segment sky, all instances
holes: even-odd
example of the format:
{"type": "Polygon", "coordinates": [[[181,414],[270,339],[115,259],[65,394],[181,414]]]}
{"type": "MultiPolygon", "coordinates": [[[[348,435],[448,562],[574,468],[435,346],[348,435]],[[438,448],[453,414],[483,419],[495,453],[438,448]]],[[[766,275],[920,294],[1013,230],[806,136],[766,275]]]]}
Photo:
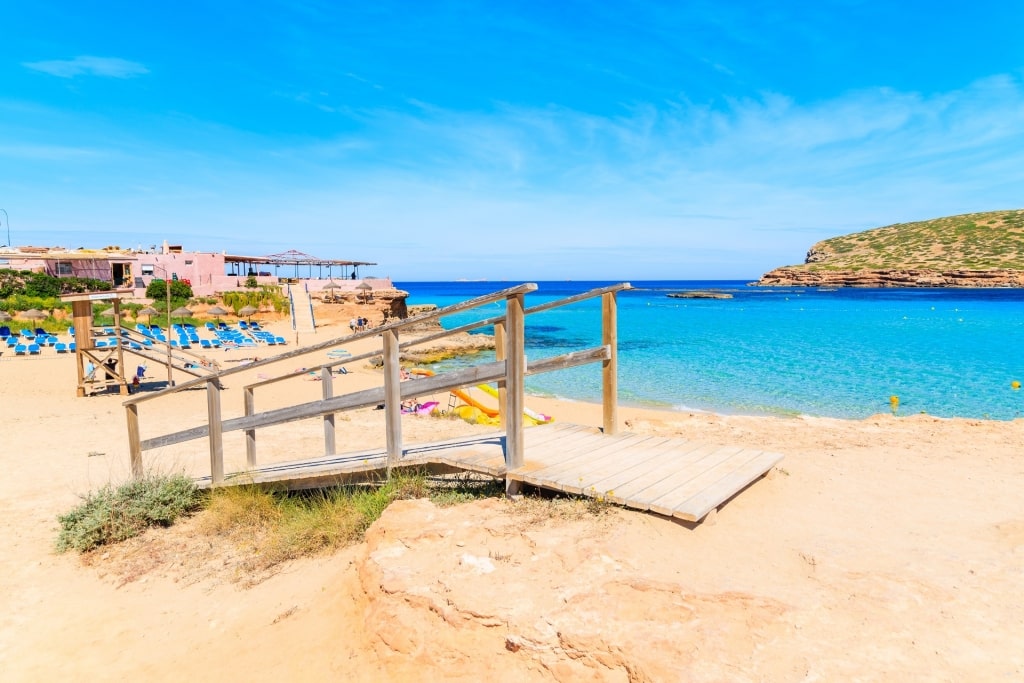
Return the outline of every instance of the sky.
{"type": "Polygon", "coordinates": [[[822,239],[885,225],[970,212],[1024,207],[1024,3],[987,0],[954,3],[829,0],[814,2],[537,2],[241,1],[152,3],[88,0],[5,2],[0,17],[0,242],[35,245],[148,247],[167,241],[191,250],[260,255],[295,249],[320,257],[376,262],[366,273],[400,280],[540,280],[753,279],[773,268],[802,262],[809,247],[822,239]]]}

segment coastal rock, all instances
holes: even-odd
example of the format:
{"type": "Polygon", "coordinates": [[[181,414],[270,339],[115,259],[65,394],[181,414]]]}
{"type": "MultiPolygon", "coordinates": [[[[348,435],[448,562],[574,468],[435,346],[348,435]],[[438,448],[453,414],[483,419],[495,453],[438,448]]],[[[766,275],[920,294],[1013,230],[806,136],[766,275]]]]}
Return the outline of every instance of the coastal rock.
{"type": "Polygon", "coordinates": [[[672,298],[695,299],[732,299],[734,295],[725,292],[707,291],[687,291],[689,292],[668,293],[667,297],[672,298]]]}
{"type": "Polygon", "coordinates": [[[729,676],[719,664],[739,652],[767,670],[779,670],[774,654],[756,644],[788,633],[783,603],[737,591],[704,594],[681,582],[666,581],[640,563],[622,561],[622,547],[631,543],[625,516],[618,512],[554,521],[534,503],[491,499],[443,509],[426,500],[394,502],[367,532],[364,552],[356,561],[367,633],[375,633],[374,653],[396,679],[438,670],[457,671],[461,680],[510,680],[509,671],[516,680],[601,681],[721,680],[729,676]],[[743,633],[723,633],[720,624],[744,623],[743,633]]]}
{"type": "Polygon", "coordinates": [[[991,288],[1015,288],[1024,287],[1024,271],[1005,269],[979,270],[963,269],[939,271],[924,269],[864,270],[814,270],[796,266],[790,266],[775,269],[763,275],[755,284],[761,286],[853,287],[881,288],[894,287],[991,288]]]}

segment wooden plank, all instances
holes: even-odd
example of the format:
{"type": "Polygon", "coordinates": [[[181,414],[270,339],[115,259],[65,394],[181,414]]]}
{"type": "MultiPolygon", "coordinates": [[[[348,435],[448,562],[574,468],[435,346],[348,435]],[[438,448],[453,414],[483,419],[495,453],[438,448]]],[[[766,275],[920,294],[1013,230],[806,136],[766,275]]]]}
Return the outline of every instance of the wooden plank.
{"type": "Polygon", "coordinates": [[[690,521],[698,521],[752,482],[762,476],[783,459],[783,455],[767,452],[760,453],[735,469],[728,474],[690,498],[675,506],[672,512],[672,516],[690,521]]]}
{"type": "MultiPolygon", "coordinates": [[[[332,455],[336,452],[335,429],[335,413],[328,413],[323,416],[324,442],[324,455],[332,455]]],[[[322,396],[325,400],[333,397],[333,376],[330,368],[323,368],[321,372],[322,392],[322,396]]]]}
{"type": "Polygon", "coordinates": [[[685,476],[693,476],[693,468],[698,467],[701,460],[708,457],[722,448],[715,445],[692,442],[681,442],[678,448],[670,451],[664,456],[666,460],[664,466],[649,470],[629,481],[621,483],[614,488],[606,487],[610,492],[607,499],[617,504],[628,504],[632,507],[646,508],[636,503],[644,491],[659,484],[674,474],[689,473],[685,476]]]}
{"type": "Polygon", "coordinates": [[[140,437],[138,409],[135,405],[126,406],[127,427],[129,444],[130,464],[132,477],[137,480],[141,479],[144,475],[140,437]]]}
{"type": "Polygon", "coordinates": [[[647,435],[630,435],[635,441],[624,443],[593,443],[580,454],[542,470],[529,473],[524,477],[528,482],[568,492],[579,487],[582,472],[611,463],[614,466],[621,466],[624,450],[635,444],[639,444],[655,437],[647,435]]]}
{"type": "Polygon", "coordinates": [[[590,290],[576,295],[538,305],[525,310],[527,315],[575,303],[608,293],[631,289],[631,284],[627,282],[623,282],[590,290]]]}
{"type": "MultiPolygon", "coordinates": [[[[506,369],[504,380],[506,384],[506,405],[507,409],[504,421],[506,436],[506,467],[510,469],[522,466],[524,459],[524,419],[525,395],[524,382],[526,362],[525,348],[524,299],[522,294],[506,297],[506,358],[504,362],[506,369]]],[[[518,492],[518,486],[507,484],[507,493],[512,494],[518,492]]]]}
{"type": "MultiPolygon", "coordinates": [[[[542,467],[535,467],[531,470],[526,468],[514,472],[510,472],[510,476],[521,475],[526,482],[541,485],[545,481],[555,481],[577,471],[584,466],[590,467],[607,457],[615,457],[626,447],[654,438],[649,435],[629,434],[614,436],[606,436],[596,432],[584,435],[584,440],[574,444],[572,451],[565,454],[548,450],[534,450],[531,454],[531,460],[540,463],[549,463],[542,467]]],[[[553,442],[548,448],[562,449],[562,442],[553,442]]]]}
{"type": "Polygon", "coordinates": [[[686,466],[663,471],[661,479],[642,490],[630,496],[627,505],[639,507],[646,510],[652,509],[652,504],[661,500],[666,494],[676,491],[704,473],[710,469],[717,467],[742,451],[740,447],[719,447],[711,446],[702,458],[689,462],[686,466]]]}
{"type": "MultiPolygon", "coordinates": [[[[256,443],[256,429],[245,429],[246,458],[247,467],[251,469],[257,466],[256,443]]],[[[244,411],[244,416],[252,416],[255,412],[255,402],[254,391],[250,386],[243,389],[244,411]]]]}
{"type": "Polygon", "coordinates": [[[563,436],[530,446],[528,458],[520,468],[509,468],[509,476],[518,479],[524,479],[527,475],[532,476],[544,469],[559,465],[569,460],[579,457],[585,457],[592,447],[594,437],[600,434],[594,427],[568,433],[563,436]]]}
{"type": "MultiPolygon", "coordinates": [[[[494,326],[494,333],[495,355],[496,360],[503,361],[507,359],[507,341],[506,328],[503,317],[501,321],[496,322],[494,326]]],[[[507,432],[508,399],[506,382],[500,379],[497,381],[498,401],[498,409],[501,429],[507,432]]]]}
{"type": "Polygon", "coordinates": [[[678,484],[658,497],[649,501],[649,509],[660,514],[671,516],[676,506],[694,496],[760,455],[760,451],[749,449],[743,449],[719,462],[708,461],[702,464],[711,465],[686,481],[678,484]]]}
{"type": "Polygon", "coordinates": [[[610,478],[620,477],[632,472],[649,470],[653,466],[657,466],[663,453],[676,445],[671,438],[652,436],[647,440],[631,445],[619,451],[617,458],[593,463],[589,465],[582,465],[576,474],[576,478],[562,489],[568,493],[581,494],[592,492],[604,493],[611,487],[602,487],[597,485],[610,478]]]}
{"type": "MultiPolygon", "coordinates": [[[[608,472],[607,476],[589,482],[587,489],[600,492],[604,495],[616,491],[620,487],[633,481],[656,469],[678,463],[680,449],[688,443],[679,439],[667,438],[664,443],[649,446],[645,451],[643,458],[633,457],[618,470],[608,472]]],[[[601,476],[599,472],[594,472],[595,477],[601,476]]]]}
{"type": "Polygon", "coordinates": [[[207,394],[210,456],[211,468],[211,479],[214,485],[218,484],[223,481],[224,476],[223,453],[223,438],[221,428],[221,409],[220,384],[216,379],[212,379],[207,382],[207,394]]]}
{"type": "Polygon", "coordinates": [[[402,455],[402,427],[401,420],[402,396],[399,357],[398,337],[396,330],[386,330],[382,333],[384,346],[383,356],[384,366],[384,399],[386,442],[386,448],[388,456],[388,467],[389,479],[391,469],[402,455]]]}
{"type": "Polygon", "coordinates": [[[617,370],[617,316],[616,295],[614,291],[602,294],[602,344],[609,349],[609,356],[602,364],[602,408],[603,428],[605,433],[613,435],[618,432],[618,408],[617,397],[618,393],[617,370]]]}

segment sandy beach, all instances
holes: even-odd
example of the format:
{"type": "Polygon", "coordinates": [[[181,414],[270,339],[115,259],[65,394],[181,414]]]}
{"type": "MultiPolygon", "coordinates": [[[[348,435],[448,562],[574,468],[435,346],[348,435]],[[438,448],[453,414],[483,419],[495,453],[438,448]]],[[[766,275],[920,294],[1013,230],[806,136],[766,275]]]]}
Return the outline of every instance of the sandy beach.
{"type": "MultiPolygon", "coordinates": [[[[725,504],[711,520],[697,526],[620,509],[567,518],[537,515],[521,503],[489,500],[441,509],[424,500],[394,503],[361,543],[332,555],[290,562],[271,575],[245,579],[235,549],[218,545],[187,522],[90,555],[55,554],[56,516],[77,504],[79,494],[127,478],[128,456],[123,398],[114,394],[75,398],[73,357],[51,353],[39,358],[0,357],[4,447],[0,497],[0,670],[5,681],[78,680],[200,680],[637,681],[1019,680],[1024,677],[1024,464],[1024,423],[879,415],[863,421],[751,417],[620,409],[626,430],[776,451],[786,456],[777,470],[725,504]]],[[[143,404],[140,413],[143,437],[202,422],[207,412],[203,391],[183,391],[168,400],[143,404]]],[[[323,427],[313,421],[261,431],[261,458],[286,460],[319,453],[323,427]]],[[[337,430],[346,450],[383,444],[383,413],[369,409],[344,414],[337,430]]],[[[203,474],[208,464],[204,441],[146,453],[149,469],[203,474]]],[[[455,420],[409,416],[403,426],[406,442],[427,441],[483,428],[455,420]]],[[[530,398],[527,405],[562,422],[600,425],[598,405],[530,398]]],[[[256,395],[260,409],[319,397],[323,386],[310,376],[256,395]]],[[[327,360],[323,353],[273,370],[255,369],[227,382],[224,418],[242,414],[241,385],[265,373],[278,374],[327,360]]],[[[380,372],[360,363],[334,380],[338,392],[381,384],[380,372]]],[[[245,462],[239,435],[225,439],[228,470],[245,462]]],[[[255,353],[237,350],[216,355],[228,368],[255,353]]],[[[299,342],[322,341],[345,333],[340,323],[299,342]]],[[[368,339],[347,349],[357,354],[375,342],[368,339]]]]}

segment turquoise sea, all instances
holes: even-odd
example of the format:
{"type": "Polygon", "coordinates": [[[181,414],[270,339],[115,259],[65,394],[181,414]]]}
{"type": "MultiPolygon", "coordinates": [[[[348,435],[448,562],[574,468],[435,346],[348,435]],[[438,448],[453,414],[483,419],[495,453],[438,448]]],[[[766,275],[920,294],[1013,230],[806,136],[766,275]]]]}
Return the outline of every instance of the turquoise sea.
{"type": "MultiPolygon", "coordinates": [[[[1013,381],[1024,382],[1024,289],[816,289],[752,287],[741,281],[633,281],[635,289],[618,294],[620,404],[702,410],[730,414],[806,415],[859,418],[890,410],[890,396],[899,396],[898,414],[926,413],[934,416],[1009,419],[1024,416],[1024,389],[1013,389],[1013,381]],[[716,289],[733,295],[731,299],[677,299],[666,297],[669,292],[716,289]]],[[[527,358],[537,359],[600,344],[600,299],[527,316],[527,358]]],[[[528,378],[529,393],[590,401],[600,401],[600,369],[592,365],[528,378]]],[[[409,304],[432,303],[442,307],[519,283],[515,282],[400,282],[395,285],[409,292],[409,304]]],[[[539,290],[525,298],[528,307],[612,283],[608,282],[538,282],[539,290]]],[[[498,314],[504,306],[494,305],[444,318],[445,328],[498,314]]]]}

